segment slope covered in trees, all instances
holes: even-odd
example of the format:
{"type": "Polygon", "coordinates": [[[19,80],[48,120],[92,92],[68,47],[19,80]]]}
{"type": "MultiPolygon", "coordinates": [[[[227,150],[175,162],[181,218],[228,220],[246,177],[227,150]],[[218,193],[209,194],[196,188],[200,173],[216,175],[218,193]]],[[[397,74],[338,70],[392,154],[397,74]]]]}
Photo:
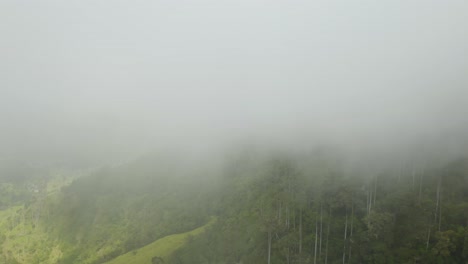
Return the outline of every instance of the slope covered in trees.
{"type": "Polygon", "coordinates": [[[215,166],[201,160],[187,162],[168,156],[149,157],[124,165],[99,170],[87,176],[81,177],[59,191],[33,192],[9,203],[9,207],[0,213],[2,261],[6,263],[104,263],[120,255],[132,252],[168,235],[187,232],[205,224],[215,215],[218,220],[202,233],[190,238],[186,243],[167,259],[165,263],[424,263],[467,263],[468,256],[468,159],[458,159],[447,162],[389,162],[378,165],[364,162],[351,163],[342,157],[321,152],[295,154],[279,152],[271,153],[245,151],[231,156],[224,162],[215,166]]]}
{"type": "Polygon", "coordinates": [[[367,170],[363,168],[347,169],[338,162],[312,156],[295,158],[289,157],[277,157],[260,162],[246,161],[237,164],[225,176],[224,192],[219,221],[210,231],[197,238],[189,245],[174,255],[173,263],[464,263],[468,261],[468,160],[462,159],[437,167],[422,166],[418,164],[408,164],[402,167],[389,167],[379,170],[367,170]]]}

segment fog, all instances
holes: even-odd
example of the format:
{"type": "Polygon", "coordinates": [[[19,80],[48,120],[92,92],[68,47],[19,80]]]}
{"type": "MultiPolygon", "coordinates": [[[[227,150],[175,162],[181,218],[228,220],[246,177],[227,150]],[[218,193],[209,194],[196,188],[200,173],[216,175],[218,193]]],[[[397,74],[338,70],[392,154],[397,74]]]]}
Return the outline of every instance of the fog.
{"type": "Polygon", "coordinates": [[[327,144],[354,151],[393,153],[410,148],[459,153],[466,151],[468,120],[468,4],[464,1],[266,1],[255,0],[221,1],[114,1],[34,1],[0,0],[0,159],[113,161],[130,158],[149,151],[174,149],[201,152],[233,145],[252,144],[276,145],[298,148],[327,144]]]}

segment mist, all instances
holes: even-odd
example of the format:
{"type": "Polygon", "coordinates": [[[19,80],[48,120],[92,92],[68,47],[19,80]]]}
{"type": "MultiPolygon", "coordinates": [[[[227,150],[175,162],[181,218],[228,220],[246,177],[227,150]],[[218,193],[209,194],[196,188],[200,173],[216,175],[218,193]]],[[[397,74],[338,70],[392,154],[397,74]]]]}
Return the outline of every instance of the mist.
{"type": "Polygon", "coordinates": [[[208,153],[230,146],[253,144],[299,149],[328,144],[357,155],[400,153],[412,149],[425,149],[429,152],[466,154],[468,123],[468,4],[463,1],[200,1],[21,1],[5,0],[0,2],[0,147],[0,158],[51,161],[117,162],[152,151],[179,150],[183,152],[208,153]]]}
{"type": "Polygon", "coordinates": [[[201,264],[214,263],[236,264],[422,263],[468,263],[468,1],[456,0],[373,1],[317,0],[133,0],[0,0],[0,263],[37,264],[201,264]]]}

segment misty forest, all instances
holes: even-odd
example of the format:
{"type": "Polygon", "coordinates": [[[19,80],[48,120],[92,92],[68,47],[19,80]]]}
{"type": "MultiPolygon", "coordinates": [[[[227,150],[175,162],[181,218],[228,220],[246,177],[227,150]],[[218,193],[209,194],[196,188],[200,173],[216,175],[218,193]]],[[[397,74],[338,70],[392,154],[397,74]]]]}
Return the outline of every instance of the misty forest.
{"type": "Polygon", "coordinates": [[[210,0],[64,1],[44,0],[32,1],[0,0],[0,264],[362,264],[468,264],[468,2],[454,0],[394,1],[210,0]]]}

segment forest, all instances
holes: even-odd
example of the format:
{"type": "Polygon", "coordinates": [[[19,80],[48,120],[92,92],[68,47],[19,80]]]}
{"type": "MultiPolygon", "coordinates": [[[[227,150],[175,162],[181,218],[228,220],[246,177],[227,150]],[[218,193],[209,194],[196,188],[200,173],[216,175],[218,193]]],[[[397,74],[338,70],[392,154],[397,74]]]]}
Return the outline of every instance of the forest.
{"type": "Polygon", "coordinates": [[[215,216],[217,220],[195,235],[191,235],[182,243],[175,245],[170,254],[150,256],[157,263],[399,263],[466,263],[468,258],[468,158],[442,161],[389,164],[350,164],[341,156],[319,151],[304,153],[273,152],[246,150],[231,155],[216,167],[199,162],[184,162],[165,155],[151,155],[127,164],[94,170],[68,180],[58,177],[43,175],[2,184],[2,213],[0,217],[2,257],[4,263],[88,263],[93,264],[104,263],[128,252],[143,252],[143,247],[168,235],[186,232],[204,225],[215,216]]]}

